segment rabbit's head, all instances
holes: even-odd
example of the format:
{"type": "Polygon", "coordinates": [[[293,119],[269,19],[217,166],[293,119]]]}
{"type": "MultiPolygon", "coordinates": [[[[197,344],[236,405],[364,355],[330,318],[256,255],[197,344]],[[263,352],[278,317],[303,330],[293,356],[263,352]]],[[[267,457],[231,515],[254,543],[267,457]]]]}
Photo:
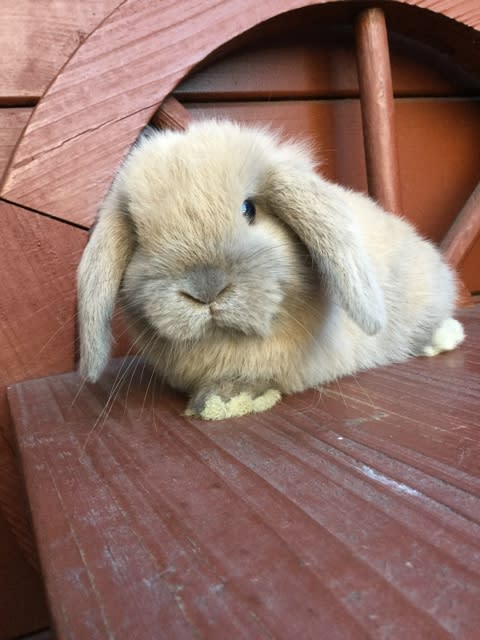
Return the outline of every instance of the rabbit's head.
{"type": "Polygon", "coordinates": [[[155,332],[160,339],[171,341],[199,340],[227,335],[267,337],[290,321],[293,328],[296,314],[301,312],[302,305],[317,304],[320,295],[335,300],[368,335],[378,332],[384,321],[383,299],[352,214],[342,197],[342,190],[316,176],[310,156],[300,144],[278,143],[273,135],[227,122],[210,121],[192,125],[187,132],[149,132],[141,138],[124,162],[101,209],[78,271],[81,373],[92,381],[98,378],[106,364],[110,350],[110,319],[118,293],[129,316],[155,332]]]}

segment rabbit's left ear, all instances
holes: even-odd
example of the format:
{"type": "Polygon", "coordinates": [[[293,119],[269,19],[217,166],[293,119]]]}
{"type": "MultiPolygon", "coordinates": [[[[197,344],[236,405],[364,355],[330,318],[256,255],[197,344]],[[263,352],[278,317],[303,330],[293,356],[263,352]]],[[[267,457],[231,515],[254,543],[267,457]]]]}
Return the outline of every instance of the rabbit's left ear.
{"type": "Polygon", "coordinates": [[[286,166],[270,170],[266,181],[264,194],[271,210],[292,229],[306,246],[338,303],[366,334],[374,335],[384,326],[386,319],[383,293],[376,279],[374,268],[363,243],[359,229],[341,188],[320,178],[312,171],[286,166]]]}
{"type": "Polygon", "coordinates": [[[82,256],[77,273],[78,295],[78,319],[80,339],[80,374],[90,381],[96,381],[106,366],[110,354],[111,340],[110,323],[116,299],[124,272],[132,253],[135,241],[133,226],[124,208],[118,186],[114,183],[100,209],[98,220],[92,231],[89,241],[82,256]]]}

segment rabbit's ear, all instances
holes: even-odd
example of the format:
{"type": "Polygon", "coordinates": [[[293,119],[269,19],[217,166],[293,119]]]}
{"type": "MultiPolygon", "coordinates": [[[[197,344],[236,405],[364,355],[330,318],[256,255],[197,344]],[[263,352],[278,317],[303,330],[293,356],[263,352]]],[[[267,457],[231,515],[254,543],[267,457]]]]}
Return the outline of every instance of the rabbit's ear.
{"type": "Polygon", "coordinates": [[[80,340],[80,374],[90,381],[96,381],[104,370],[109,358],[111,346],[111,331],[110,324],[116,299],[122,278],[132,252],[134,244],[133,224],[130,219],[118,187],[114,185],[105,200],[100,210],[98,220],[91,233],[89,241],[82,256],[77,273],[78,297],[78,316],[80,340]]]}
{"type": "Polygon", "coordinates": [[[323,276],[330,291],[338,303],[366,334],[374,335],[384,326],[386,319],[383,293],[376,279],[375,272],[362,240],[361,235],[342,188],[319,178],[313,171],[303,170],[287,164],[284,168],[269,171],[265,195],[273,212],[289,226],[305,244],[323,276]]]}

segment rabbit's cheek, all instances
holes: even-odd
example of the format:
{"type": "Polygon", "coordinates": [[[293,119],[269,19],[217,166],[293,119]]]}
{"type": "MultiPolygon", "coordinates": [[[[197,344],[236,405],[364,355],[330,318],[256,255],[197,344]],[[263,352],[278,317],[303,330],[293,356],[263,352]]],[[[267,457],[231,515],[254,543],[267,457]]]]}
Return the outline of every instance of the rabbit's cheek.
{"type": "MultiPolygon", "coordinates": [[[[196,339],[201,338],[208,330],[212,322],[208,309],[205,305],[198,305],[179,296],[175,290],[167,291],[163,290],[161,295],[150,292],[141,296],[141,302],[134,305],[138,310],[138,315],[144,318],[153,329],[157,332],[159,337],[173,341],[196,339]]],[[[139,297],[137,294],[137,302],[139,297]]]]}

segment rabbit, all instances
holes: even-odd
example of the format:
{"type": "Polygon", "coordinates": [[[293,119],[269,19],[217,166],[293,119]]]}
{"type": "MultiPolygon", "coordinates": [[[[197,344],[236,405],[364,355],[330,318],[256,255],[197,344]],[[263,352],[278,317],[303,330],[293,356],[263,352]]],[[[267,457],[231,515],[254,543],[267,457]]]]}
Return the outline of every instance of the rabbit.
{"type": "Polygon", "coordinates": [[[190,395],[186,414],[206,419],[221,419],[269,409],[285,394],[299,392],[375,366],[402,361],[414,355],[432,355],[455,348],[464,338],[462,325],[452,318],[456,296],[456,276],[433,245],[420,237],[408,222],[386,211],[368,197],[320,178],[307,146],[295,141],[282,142],[271,132],[227,121],[210,120],[191,124],[187,131],[148,131],[135,144],[121,166],[104,201],[78,268],[80,372],[89,382],[98,380],[110,355],[110,321],[117,298],[128,319],[141,352],[169,385],[190,395]]]}

